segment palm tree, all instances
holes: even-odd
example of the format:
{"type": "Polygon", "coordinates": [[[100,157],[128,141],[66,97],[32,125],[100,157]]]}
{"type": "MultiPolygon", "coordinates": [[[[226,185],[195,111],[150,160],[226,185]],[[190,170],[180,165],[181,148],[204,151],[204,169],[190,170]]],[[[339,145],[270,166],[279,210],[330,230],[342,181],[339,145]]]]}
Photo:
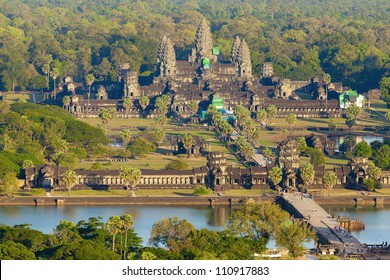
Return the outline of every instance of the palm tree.
{"type": "Polygon", "coordinates": [[[120,134],[120,137],[122,140],[124,148],[130,141],[132,137],[131,132],[129,129],[125,129],[123,130],[122,130],[120,134]]]}
{"type": "Polygon", "coordinates": [[[143,111],[143,115],[144,114],[144,110],[147,108],[150,103],[149,97],[147,96],[142,96],[139,101],[141,107],[143,111]]]}
{"type": "Polygon", "coordinates": [[[71,101],[69,96],[64,96],[62,100],[63,104],[63,106],[66,106],[67,108],[67,110],[69,110],[69,106],[71,101]]]}
{"type": "Polygon", "coordinates": [[[76,185],[77,181],[77,177],[75,171],[71,170],[67,170],[67,171],[63,173],[62,178],[63,183],[64,181],[65,186],[68,190],[68,196],[70,196],[70,190],[76,185]]]}
{"type": "Polygon", "coordinates": [[[119,176],[123,183],[124,183],[130,197],[129,189],[130,191],[130,187],[132,192],[131,196],[135,198],[134,188],[139,182],[141,178],[142,174],[140,169],[131,167],[121,166],[119,176]]]}
{"type": "Polygon", "coordinates": [[[123,99],[123,107],[125,108],[126,116],[127,118],[128,116],[128,112],[130,109],[133,103],[133,102],[129,97],[128,99],[127,97],[123,99]]]}
{"type": "Polygon", "coordinates": [[[337,182],[337,177],[335,173],[331,171],[328,171],[324,173],[323,177],[323,181],[325,185],[328,190],[328,196],[330,196],[330,191],[334,186],[337,182]]]}
{"type": "Polygon", "coordinates": [[[108,134],[109,136],[110,130],[110,121],[115,118],[116,114],[116,112],[114,108],[100,108],[98,112],[98,116],[101,120],[103,124],[103,125],[107,126],[108,134]]]}
{"type": "Polygon", "coordinates": [[[56,80],[59,74],[59,70],[57,68],[53,68],[51,72],[50,70],[50,75],[53,79],[53,91],[55,97],[56,95],[56,80]]]}
{"type": "Polygon", "coordinates": [[[133,217],[129,214],[126,214],[122,216],[119,218],[123,221],[122,222],[123,229],[125,233],[125,245],[124,243],[125,250],[123,255],[123,259],[126,259],[127,247],[128,232],[132,227],[134,223],[133,221],[133,217]]]}
{"type": "Polygon", "coordinates": [[[183,136],[182,141],[183,147],[187,150],[188,154],[188,157],[190,157],[190,150],[193,145],[194,145],[194,141],[192,136],[189,134],[187,134],[183,136]]]}
{"type": "Polygon", "coordinates": [[[109,232],[113,237],[113,245],[112,250],[115,251],[115,240],[116,236],[120,231],[121,225],[122,227],[122,222],[119,216],[111,216],[108,220],[106,226],[106,227],[109,232]]]}
{"type": "Polygon", "coordinates": [[[91,86],[95,80],[95,76],[94,78],[93,74],[88,74],[86,77],[86,82],[89,88],[88,97],[87,113],[87,117],[89,112],[90,100],[91,86]]]}
{"type": "Polygon", "coordinates": [[[290,128],[290,134],[292,134],[292,128],[295,124],[297,122],[297,118],[295,114],[289,114],[287,117],[286,121],[288,124],[290,128]]]}

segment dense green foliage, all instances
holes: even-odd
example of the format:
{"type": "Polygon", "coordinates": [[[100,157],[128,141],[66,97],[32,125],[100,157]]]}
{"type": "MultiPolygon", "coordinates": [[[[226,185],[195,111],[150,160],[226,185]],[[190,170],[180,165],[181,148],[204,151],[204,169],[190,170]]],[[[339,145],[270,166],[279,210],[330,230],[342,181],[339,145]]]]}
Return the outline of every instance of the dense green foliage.
{"type": "Polygon", "coordinates": [[[360,157],[364,157],[368,158],[371,157],[372,153],[372,151],[371,147],[367,142],[363,141],[359,143],[358,143],[355,148],[353,153],[354,153],[355,156],[360,157]]]}
{"type": "Polygon", "coordinates": [[[204,186],[200,186],[198,187],[194,190],[193,195],[198,196],[204,195],[208,195],[212,194],[212,190],[207,188],[204,186]]]}
{"type": "Polygon", "coordinates": [[[126,245],[128,249],[124,248],[123,242],[116,251],[111,251],[111,240],[110,233],[105,228],[105,224],[99,220],[102,218],[91,218],[87,221],[83,220],[76,224],[72,222],[65,221],[61,221],[52,234],[44,234],[38,231],[30,229],[27,225],[20,225],[12,227],[4,226],[0,226],[0,259],[4,260],[9,259],[16,260],[39,259],[59,260],[63,259],[72,260],[92,260],[121,259],[122,250],[133,251],[140,247],[141,241],[133,229],[128,229],[126,235],[127,239],[126,245]]]}
{"type": "Polygon", "coordinates": [[[133,157],[142,157],[149,153],[154,152],[156,149],[156,145],[142,137],[138,137],[135,139],[130,141],[127,146],[127,150],[130,152],[133,157]]]}
{"type": "Polygon", "coordinates": [[[26,160],[31,161],[33,165],[43,164],[45,160],[51,161],[54,160],[59,164],[85,158],[88,152],[93,152],[102,144],[106,144],[107,140],[102,131],[89,125],[75,119],[61,108],[54,106],[43,106],[30,103],[19,103],[11,105],[10,111],[0,114],[0,177],[9,171],[13,171],[19,174],[26,160]]]}
{"type": "Polygon", "coordinates": [[[126,61],[143,76],[148,76],[153,70],[160,37],[164,34],[170,36],[176,47],[178,56],[183,59],[193,45],[196,28],[203,16],[210,22],[215,45],[219,47],[224,58],[228,58],[234,36],[238,35],[246,39],[251,50],[254,71],[258,72],[263,61],[273,61],[276,75],[297,79],[306,79],[319,73],[329,73],[332,81],[342,81],[347,85],[362,91],[379,86],[379,82],[385,71],[384,64],[389,58],[390,45],[389,24],[389,2],[385,0],[313,1],[306,0],[288,1],[250,0],[246,1],[234,0],[225,1],[211,0],[158,1],[154,0],[136,1],[126,0],[118,1],[110,0],[106,1],[94,0],[85,1],[67,0],[58,1],[38,0],[31,1],[5,0],[1,2],[0,23],[0,60],[3,66],[0,72],[0,88],[7,90],[18,88],[45,88],[54,84],[48,69],[59,71],[57,79],[66,76],[74,76],[76,81],[83,81],[88,74],[93,74],[97,80],[116,80],[117,66],[126,61]]]}
{"type": "Polygon", "coordinates": [[[165,166],[165,169],[168,170],[185,170],[189,169],[189,167],[188,163],[182,160],[178,159],[174,159],[165,166]]]}

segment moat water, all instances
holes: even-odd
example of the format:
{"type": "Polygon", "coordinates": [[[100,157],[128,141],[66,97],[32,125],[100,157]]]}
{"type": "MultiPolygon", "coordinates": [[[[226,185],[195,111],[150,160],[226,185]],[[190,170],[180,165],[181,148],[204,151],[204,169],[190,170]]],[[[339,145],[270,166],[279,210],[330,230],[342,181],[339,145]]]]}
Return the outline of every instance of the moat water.
{"type": "MultiPolygon", "coordinates": [[[[146,246],[152,226],[152,225],[163,218],[176,216],[182,219],[186,219],[194,225],[197,229],[206,228],[218,231],[225,230],[228,219],[232,211],[231,207],[220,207],[210,208],[206,206],[148,206],[132,205],[130,206],[65,206],[61,207],[51,206],[0,206],[0,223],[11,226],[21,224],[31,224],[31,228],[47,233],[51,233],[61,220],[66,220],[76,222],[82,220],[86,220],[91,217],[101,217],[104,222],[112,215],[122,215],[128,213],[132,215],[134,219],[134,228],[137,233],[143,240],[146,246]]],[[[359,232],[352,232],[361,243],[378,244],[384,241],[390,242],[390,207],[379,208],[371,207],[360,208],[332,205],[330,206],[323,206],[325,210],[334,215],[347,215],[351,218],[359,217],[366,225],[366,229],[359,232]]],[[[275,246],[271,243],[269,247],[275,246]]]]}

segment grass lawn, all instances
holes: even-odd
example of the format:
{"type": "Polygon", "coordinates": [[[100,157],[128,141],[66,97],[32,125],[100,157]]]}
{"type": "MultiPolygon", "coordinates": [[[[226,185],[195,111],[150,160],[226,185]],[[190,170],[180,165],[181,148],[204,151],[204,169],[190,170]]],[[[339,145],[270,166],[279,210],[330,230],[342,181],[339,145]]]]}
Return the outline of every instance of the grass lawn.
{"type": "MultiPolygon", "coordinates": [[[[150,153],[144,158],[132,159],[126,162],[101,162],[103,169],[110,170],[116,170],[120,168],[120,166],[124,165],[142,169],[151,169],[155,170],[164,169],[167,164],[173,160],[179,158],[175,156],[164,155],[157,153],[150,153]]],[[[206,157],[192,158],[186,158],[184,159],[188,164],[190,168],[195,167],[205,166],[207,161],[206,157]]],[[[91,165],[96,161],[84,161],[77,163],[77,169],[90,169],[91,165]]]]}
{"type": "MultiPolygon", "coordinates": [[[[33,94],[27,93],[22,93],[24,92],[18,93],[13,93],[9,92],[7,93],[3,93],[4,100],[8,103],[11,104],[16,103],[20,100],[18,99],[24,99],[28,102],[34,102],[33,94]]],[[[43,94],[39,93],[35,93],[35,96],[36,102],[43,100],[43,94]]]]}
{"type": "MultiPolygon", "coordinates": [[[[130,118],[126,119],[122,118],[116,118],[111,121],[110,126],[111,124],[111,129],[118,129],[124,127],[151,127],[153,128],[158,126],[158,125],[155,119],[135,118],[130,118]]],[[[95,127],[97,127],[97,125],[101,123],[101,122],[100,118],[80,118],[80,120],[95,127]]]]}
{"type": "MultiPolygon", "coordinates": [[[[135,190],[136,197],[143,197],[147,196],[152,197],[174,197],[191,196],[194,190],[190,189],[186,189],[180,190],[182,189],[153,190],[139,190],[141,189],[135,190]]],[[[128,192],[125,190],[71,190],[70,195],[72,197],[88,197],[105,196],[124,197],[128,197],[128,192]]],[[[68,192],[53,192],[51,196],[57,197],[55,196],[62,197],[68,197],[68,192]]]]}
{"type": "MultiPolygon", "coordinates": [[[[184,197],[193,196],[194,189],[161,189],[149,190],[137,189],[134,194],[138,197],[184,197]]],[[[127,190],[71,190],[70,197],[105,197],[109,196],[116,197],[124,197],[128,196],[127,190]]],[[[236,189],[234,190],[227,190],[223,192],[223,196],[249,196],[247,197],[264,196],[265,191],[268,194],[273,194],[274,191],[267,189],[266,191],[263,189],[253,189],[249,190],[245,189],[236,189]]],[[[53,193],[52,191],[51,196],[56,197],[68,197],[68,192],[58,191],[53,193]]],[[[213,193],[206,196],[217,196],[217,194],[213,193]]],[[[22,196],[28,196],[31,194],[25,194],[22,196]]]]}

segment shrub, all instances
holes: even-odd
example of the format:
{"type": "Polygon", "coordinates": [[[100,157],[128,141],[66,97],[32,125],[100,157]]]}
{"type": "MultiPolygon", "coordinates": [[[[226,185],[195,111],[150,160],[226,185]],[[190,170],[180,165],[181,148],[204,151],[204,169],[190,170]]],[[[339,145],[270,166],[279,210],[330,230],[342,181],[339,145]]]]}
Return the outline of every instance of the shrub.
{"type": "Polygon", "coordinates": [[[200,186],[196,188],[193,193],[194,196],[209,195],[212,193],[212,190],[207,188],[204,186],[200,186]]]}

